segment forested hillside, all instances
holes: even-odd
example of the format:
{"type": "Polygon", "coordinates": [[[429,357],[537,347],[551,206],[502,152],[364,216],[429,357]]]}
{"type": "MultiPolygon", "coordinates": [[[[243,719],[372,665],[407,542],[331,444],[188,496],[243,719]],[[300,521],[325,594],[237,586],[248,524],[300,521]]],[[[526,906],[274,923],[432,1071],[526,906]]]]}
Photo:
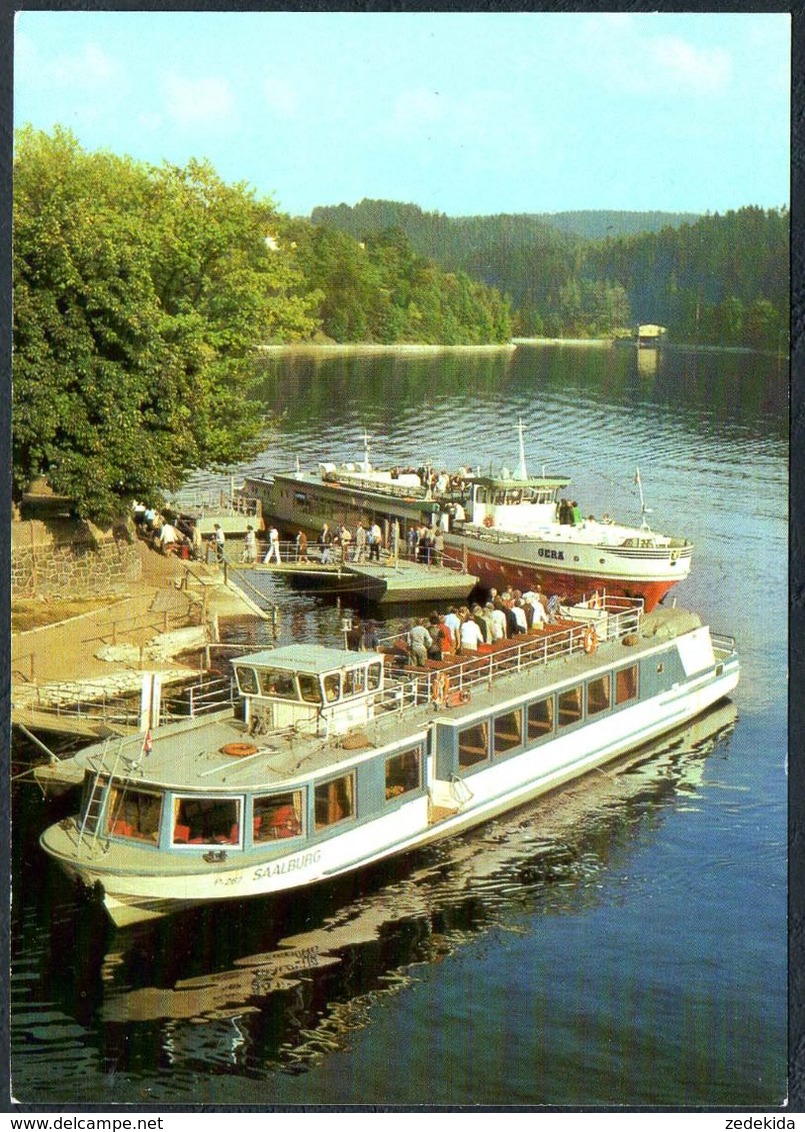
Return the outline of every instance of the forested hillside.
{"type": "Polygon", "coordinates": [[[322,333],[337,342],[480,344],[508,342],[513,330],[508,301],[498,291],[461,271],[447,271],[413,250],[411,241],[401,227],[384,228],[367,235],[361,242],[338,230],[296,219],[283,225],[283,243],[294,249],[295,262],[305,282],[303,292],[315,305],[322,333]]]}
{"type": "Polygon", "coordinates": [[[430,256],[449,271],[461,271],[505,293],[511,298],[515,334],[606,335],[644,320],[667,325],[671,339],[778,349],[788,329],[788,210],[766,210],[750,207],[726,214],[692,218],[684,214],[595,212],[451,218],[397,202],[365,200],[353,208],[343,205],[313,210],[314,223],[347,232],[360,241],[391,225],[404,229],[416,251],[430,256]],[[602,237],[585,240],[582,233],[602,237]]]}

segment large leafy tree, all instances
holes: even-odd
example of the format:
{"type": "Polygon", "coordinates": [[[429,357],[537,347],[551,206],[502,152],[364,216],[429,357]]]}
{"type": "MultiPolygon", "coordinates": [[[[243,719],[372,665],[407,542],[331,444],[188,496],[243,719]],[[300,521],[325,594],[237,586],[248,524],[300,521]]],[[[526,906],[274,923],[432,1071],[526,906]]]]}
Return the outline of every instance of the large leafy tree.
{"type": "Polygon", "coordinates": [[[262,437],[261,406],[249,396],[255,376],[252,353],[259,342],[293,340],[310,334],[314,327],[289,254],[274,240],[281,223],[272,202],[257,199],[245,185],[226,185],[205,162],[155,168],[104,152],[86,153],[70,133],[57,128],[50,136],[26,127],[17,135],[14,167],[13,468],[15,490],[21,491],[33,476],[44,475],[56,491],[72,497],[78,515],[101,522],[113,518],[133,495],[158,500],[161,490],[177,488],[191,470],[224,466],[258,451],[262,437]]]}

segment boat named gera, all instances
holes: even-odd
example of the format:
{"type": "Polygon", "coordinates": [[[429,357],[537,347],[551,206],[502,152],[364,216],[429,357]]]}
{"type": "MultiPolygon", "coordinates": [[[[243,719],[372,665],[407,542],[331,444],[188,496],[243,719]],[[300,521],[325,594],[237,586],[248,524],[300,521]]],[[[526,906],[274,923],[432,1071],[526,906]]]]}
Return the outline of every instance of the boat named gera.
{"type": "Polygon", "coordinates": [[[474,827],[677,728],[729,694],[739,681],[739,663],[733,639],[713,634],[696,615],[674,608],[645,613],[632,603],[610,597],[605,603],[563,608],[557,622],[457,657],[400,668],[396,651],[356,652],[299,643],[232,659],[239,697],[235,710],[166,725],[144,736],[108,740],[82,752],[84,779],[81,812],[46,829],[40,845],[68,874],[100,893],[110,918],[120,926],[171,913],[189,905],[302,889],[474,827]]]}
{"type": "Polygon", "coordinates": [[[571,484],[569,478],[527,475],[522,421],[520,425],[520,465],[516,475],[504,468],[497,474],[484,475],[463,469],[454,476],[437,475],[433,469],[376,469],[370,462],[367,436],[363,461],[345,464],[321,463],[317,471],[275,472],[271,478],[246,477],[244,491],[260,500],[263,514],[294,533],[301,528],[315,540],[325,523],[353,528],[358,522],[386,524],[386,546],[392,545],[391,525],[398,525],[400,545],[404,549],[408,532],[423,525],[441,528],[446,551],[463,562],[464,571],[477,577],[483,588],[528,590],[538,585],[574,601],[598,591],[641,600],[649,612],[672,588],[690,574],[693,545],[689,540],[657,533],[648,523],[639,470],[635,477],[641,496],[642,526],[636,527],[613,521],[607,516],[585,518],[559,495],[571,484]]]}

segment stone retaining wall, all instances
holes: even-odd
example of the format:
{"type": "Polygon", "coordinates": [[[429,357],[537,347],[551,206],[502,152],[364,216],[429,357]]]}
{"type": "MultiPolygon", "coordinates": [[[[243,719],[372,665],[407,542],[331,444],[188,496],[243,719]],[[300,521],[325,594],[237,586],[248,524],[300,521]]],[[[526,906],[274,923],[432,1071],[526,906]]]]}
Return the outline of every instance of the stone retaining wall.
{"type": "Polygon", "coordinates": [[[142,563],[136,544],[109,536],[108,538],[65,543],[12,546],[11,557],[11,576],[12,592],[15,597],[29,597],[42,596],[56,599],[89,598],[123,592],[142,577],[142,563]]]}

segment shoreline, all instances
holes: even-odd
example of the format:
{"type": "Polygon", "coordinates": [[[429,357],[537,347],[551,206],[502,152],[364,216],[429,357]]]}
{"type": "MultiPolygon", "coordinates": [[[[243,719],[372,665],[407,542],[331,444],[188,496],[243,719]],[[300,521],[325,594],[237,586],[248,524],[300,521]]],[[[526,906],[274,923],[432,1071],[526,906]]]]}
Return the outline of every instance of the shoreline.
{"type": "Polygon", "coordinates": [[[364,354],[435,354],[453,352],[510,352],[516,349],[516,344],[512,341],[504,343],[474,344],[441,344],[407,343],[388,344],[376,343],[327,343],[303,342],[259,345],[258,350],[265,354],[345,353],[364,354]]]}

